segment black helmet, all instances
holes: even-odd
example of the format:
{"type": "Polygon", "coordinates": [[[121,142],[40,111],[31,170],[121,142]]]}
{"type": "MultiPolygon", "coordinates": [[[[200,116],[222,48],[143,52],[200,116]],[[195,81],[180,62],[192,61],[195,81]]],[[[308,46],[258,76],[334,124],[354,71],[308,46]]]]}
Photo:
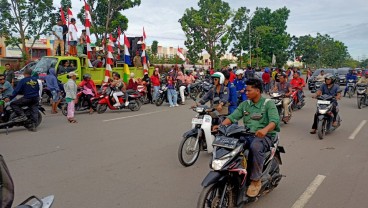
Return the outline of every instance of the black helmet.
{"type": "Polygon", "coordinates": [[[85,80],[92,77],[91,76],[90,74],[84,74],[83,76],[83,80],[85,80]]]}
{"type": "Polygon", "coordinates": [[[331,74],[328,74],[325,78],[325,82],[328,78],[329,79],[331,80],[331,84],[333,84],[336,80],[335,76],[331,74]]]}

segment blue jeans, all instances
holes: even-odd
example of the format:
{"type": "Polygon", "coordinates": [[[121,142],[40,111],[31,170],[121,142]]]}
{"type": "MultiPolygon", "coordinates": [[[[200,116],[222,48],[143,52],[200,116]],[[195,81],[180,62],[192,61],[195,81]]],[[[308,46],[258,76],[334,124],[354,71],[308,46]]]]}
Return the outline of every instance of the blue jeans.
{"type": "Polygon", "coordinates": [[[158,97],[159,93],[160,86],[153,86],[154,91],[153,94],[153,101],[156,101],[157,97],[158,97]]]}
{"type": "Polygon", "coordinates": [[[269,92],[270,84],[269,83],[265,84],[266,83],[263,84],[264,92],[268,93],[269,92]]]}
{"type": "Polygon", "coordinates": [[[177,91],[174,89],[168,89],[167,94],[167,98],[169,102],[170,106],[178,105],[177,104],[177,91]]]}

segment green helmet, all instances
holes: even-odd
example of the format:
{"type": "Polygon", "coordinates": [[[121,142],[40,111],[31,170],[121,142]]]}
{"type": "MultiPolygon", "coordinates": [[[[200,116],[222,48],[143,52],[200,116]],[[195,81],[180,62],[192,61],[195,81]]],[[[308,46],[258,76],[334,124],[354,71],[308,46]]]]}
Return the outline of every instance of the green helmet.
{"type": "Polygon", "coordinates": [[[225,77],[221,72],[217,72],[212,75],[210,76],[213,78],[219,78],[219,84],[223,84],[225,80],[225,77]]]}

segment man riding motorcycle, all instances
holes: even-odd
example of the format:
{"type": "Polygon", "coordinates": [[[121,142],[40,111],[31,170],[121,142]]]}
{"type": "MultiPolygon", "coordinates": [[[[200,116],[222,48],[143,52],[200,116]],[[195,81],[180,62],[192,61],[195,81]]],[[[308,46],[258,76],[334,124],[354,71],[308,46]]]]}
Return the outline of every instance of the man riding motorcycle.
{"type": "Polygon", "coordinates": [[[321,70],[320,74],[316,77],[316,81],[319,82],[324,82],[325,78],[326,74],[325,76],[324,70],[321,70]]]}
{"type": "MultiPolygon", "coordinates": [[[[254,133],[256,137],[251,137],[247,138],[247,144],[250,150],[250,160],[251,164],[250,169],[250,175],[251,183],[247,191],[248,197],[253,197],[257,196],[262,186],[261,178],[263,170],[263,166],[265,158],[264,152],[269,149],[273,139],[280,130],[279,123],[279,117],[277,108],[274,102],[269,102],[269,99],[262,97],[262,81],[252,78],[246,81],[246,92],[248,99],[247,101],[241,103],[237,109],[223,121],[221,125],[229,125],[238,122],[241,118],[246,127],[250,128],[250,132],[254,133]]],[[[214,127],[215,130],[218,127],[214,127]]]]}
{"type": "MultiPolygon", "coordinates": [[[[121,79],[119,74],[115,72],[113,74],[113,79],[110,84],[113,88],[114,86],[114,91],[113,96],[115,100],[115,104],[112,106],[116,107],[120,107],[121,105],[118,98],[119,96],[123,96],[124,95],[123,91],[125,91],[125,85],[123,81],[121,79]]],[[[128,93],[125,93],[125,99],[127,102],[128,98],[128,93]]]]}
{"type": "MultiPolygon", "coordinates": [[[[11,83],[6,80],[5,75],[1,74],[0,75],[0,98],[3,99],[10,97],[12,94],[14,89],[13,88],[11,84],[11,83]]],[[[4,106],[5,104],[3,100],[0,100],[0,123],[4,114],[3,116],[4,110],[4,106]]]]}
{"type": "Polygon", "coordinates": [[[32,131],[36,131],[36,125],[38,122],[38,108],[40,96],[40,87],[38,81],[36,77],[32,77],[32,69],[25,69],[23,73],[24,78],[20,80],[10,97],[5,99],[5,102],[9,102],[9,101],[14,99],[18,94],[23,94],[23,97],[11,102],[10,106],[11,106],[17,116],[13,121],[19,122],[26,121],[27,117],[22,109],[23,106],[27,106],[31,108],[33,126],[28,130],[32,131]]]}
{"type": "Polygon", "coordinates": [[[238,99],[235,85],[234,84],[230,82],[230,72],[227,70],[225,70],[221,72],[224,75],[225,79],[224,84],[229,90],[229,105],[228,110],[230,115],[237,107],[238,103],[238,99]]]}
{"type": "Polygon", "coordinates": [[[218,103],[212,103],[212,106],[218,111],[220,115],[228,115],[228,109],[229,103],[228,105],[229,95],[229,90],[224,84],[225,80],[225,76],[220,72],[217,72],[212,75],[211,76],[213,80],[213,83],[214,87],[205,94],[199,102],[202,105],[211,100],[212,102],[215,98],[219,98],[219,99],[218,103]]]}
{"type": "Polygon", "coordinates": [[[284,96],[283,100],[284,116],[284,120],[288,121],[289,120],[289,116],[290,114],[288,104],[289,106],[290,100],[291,102],[290,96],[292,93],[292,89],[291,85],[287,82],[287,75],[283,73],[280,75],[279,76],[279,82],[277,83],[276,84],[273,90],[274,91],[279,93],[284,94],[285,98],[284,96]]]}
{"type": "Polygon", "coordinates": [[[364,73],[364,77],[363,75],[358,82],[358,84],[367,84],[368,86],[368,71],[367,69],[364,73]]]}
{"type": "Polygon", "coordinates": [[[358,80],[358,78],[355,72],[355,70],[350,69],[348,73],[347,75],[346,73],[346,85],[344,90],[344,94],[343,96],[345,97],[348,90],[348,80],[354,80],[355,84],[358,80]]]}
{"type": "Polygon", "coordinates": [[[247,99],[245,91],[246,87],[245,82],[245,78],[243,78],[244,72],[244,70],[240,69],[236,71],[236,76],[237,76],[235,80],[234,79],[234,84],[236,87],[236,91],[241,94],[242,101],[248,100],[247,99]]]}
{"type": "MultiPolygon", "coordinates": [[[[337,107],[338,105],[337,100],[339,100],[341,98],[341,94],[339,90],[339,85],[337,84],[335,84],[336,79],[332,74],[331,76],[330,74],[325,77],[325,82],[317,92],[315,97],[318,97],[322,95],[327,95],[334,96],[336,99],[333,103],[332,114],[333,112],[334,117],[333,124],[332,124],[335,128],[338,124],[338,122],[336,120],[338,112],[337,107]]],[[[318,121],[317,120],[318,118],[317,113],[315,113],[314,118],[314,120],[311,131],[310,132],[311,134],[315,134],[317,130],[317,125],[318,121]]]]}
{"type": "Polygon", "coordinates": [[[305,83],[304,79],[301,78],[299,73],[297,72],[296,71],[293,75],[293,79],[290,82],[290,86],[291,84],[292,88],[298,90],[297,94],[298,96],[298,101],[297,105],[301,105],[301,101],[303,100],[303,87],[305,87],[305,83]]]}

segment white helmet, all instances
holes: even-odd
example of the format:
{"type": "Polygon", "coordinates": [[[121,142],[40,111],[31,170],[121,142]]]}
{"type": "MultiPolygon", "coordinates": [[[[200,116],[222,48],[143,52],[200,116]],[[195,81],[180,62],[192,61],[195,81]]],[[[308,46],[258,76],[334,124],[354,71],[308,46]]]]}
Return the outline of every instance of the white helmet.
{"type": "Polygon", "coordinates": [[[135,76],[136,75],[132,72],[131,74],[130,72],[130,78],[134,78],[135,76]]]}
{"type": "Polygon", "coordinates": [[[221,72],[217,72],[212,75],[210,76],[213,78],[219,78],[219,84],[223,84],[225,80],[225,77],[221,72]]]}
{"type": "Polygon", "coordinates": [[[236,71],[236,75],[244,74],[244,70],[240,69],[239,69],[236,71]]]}

